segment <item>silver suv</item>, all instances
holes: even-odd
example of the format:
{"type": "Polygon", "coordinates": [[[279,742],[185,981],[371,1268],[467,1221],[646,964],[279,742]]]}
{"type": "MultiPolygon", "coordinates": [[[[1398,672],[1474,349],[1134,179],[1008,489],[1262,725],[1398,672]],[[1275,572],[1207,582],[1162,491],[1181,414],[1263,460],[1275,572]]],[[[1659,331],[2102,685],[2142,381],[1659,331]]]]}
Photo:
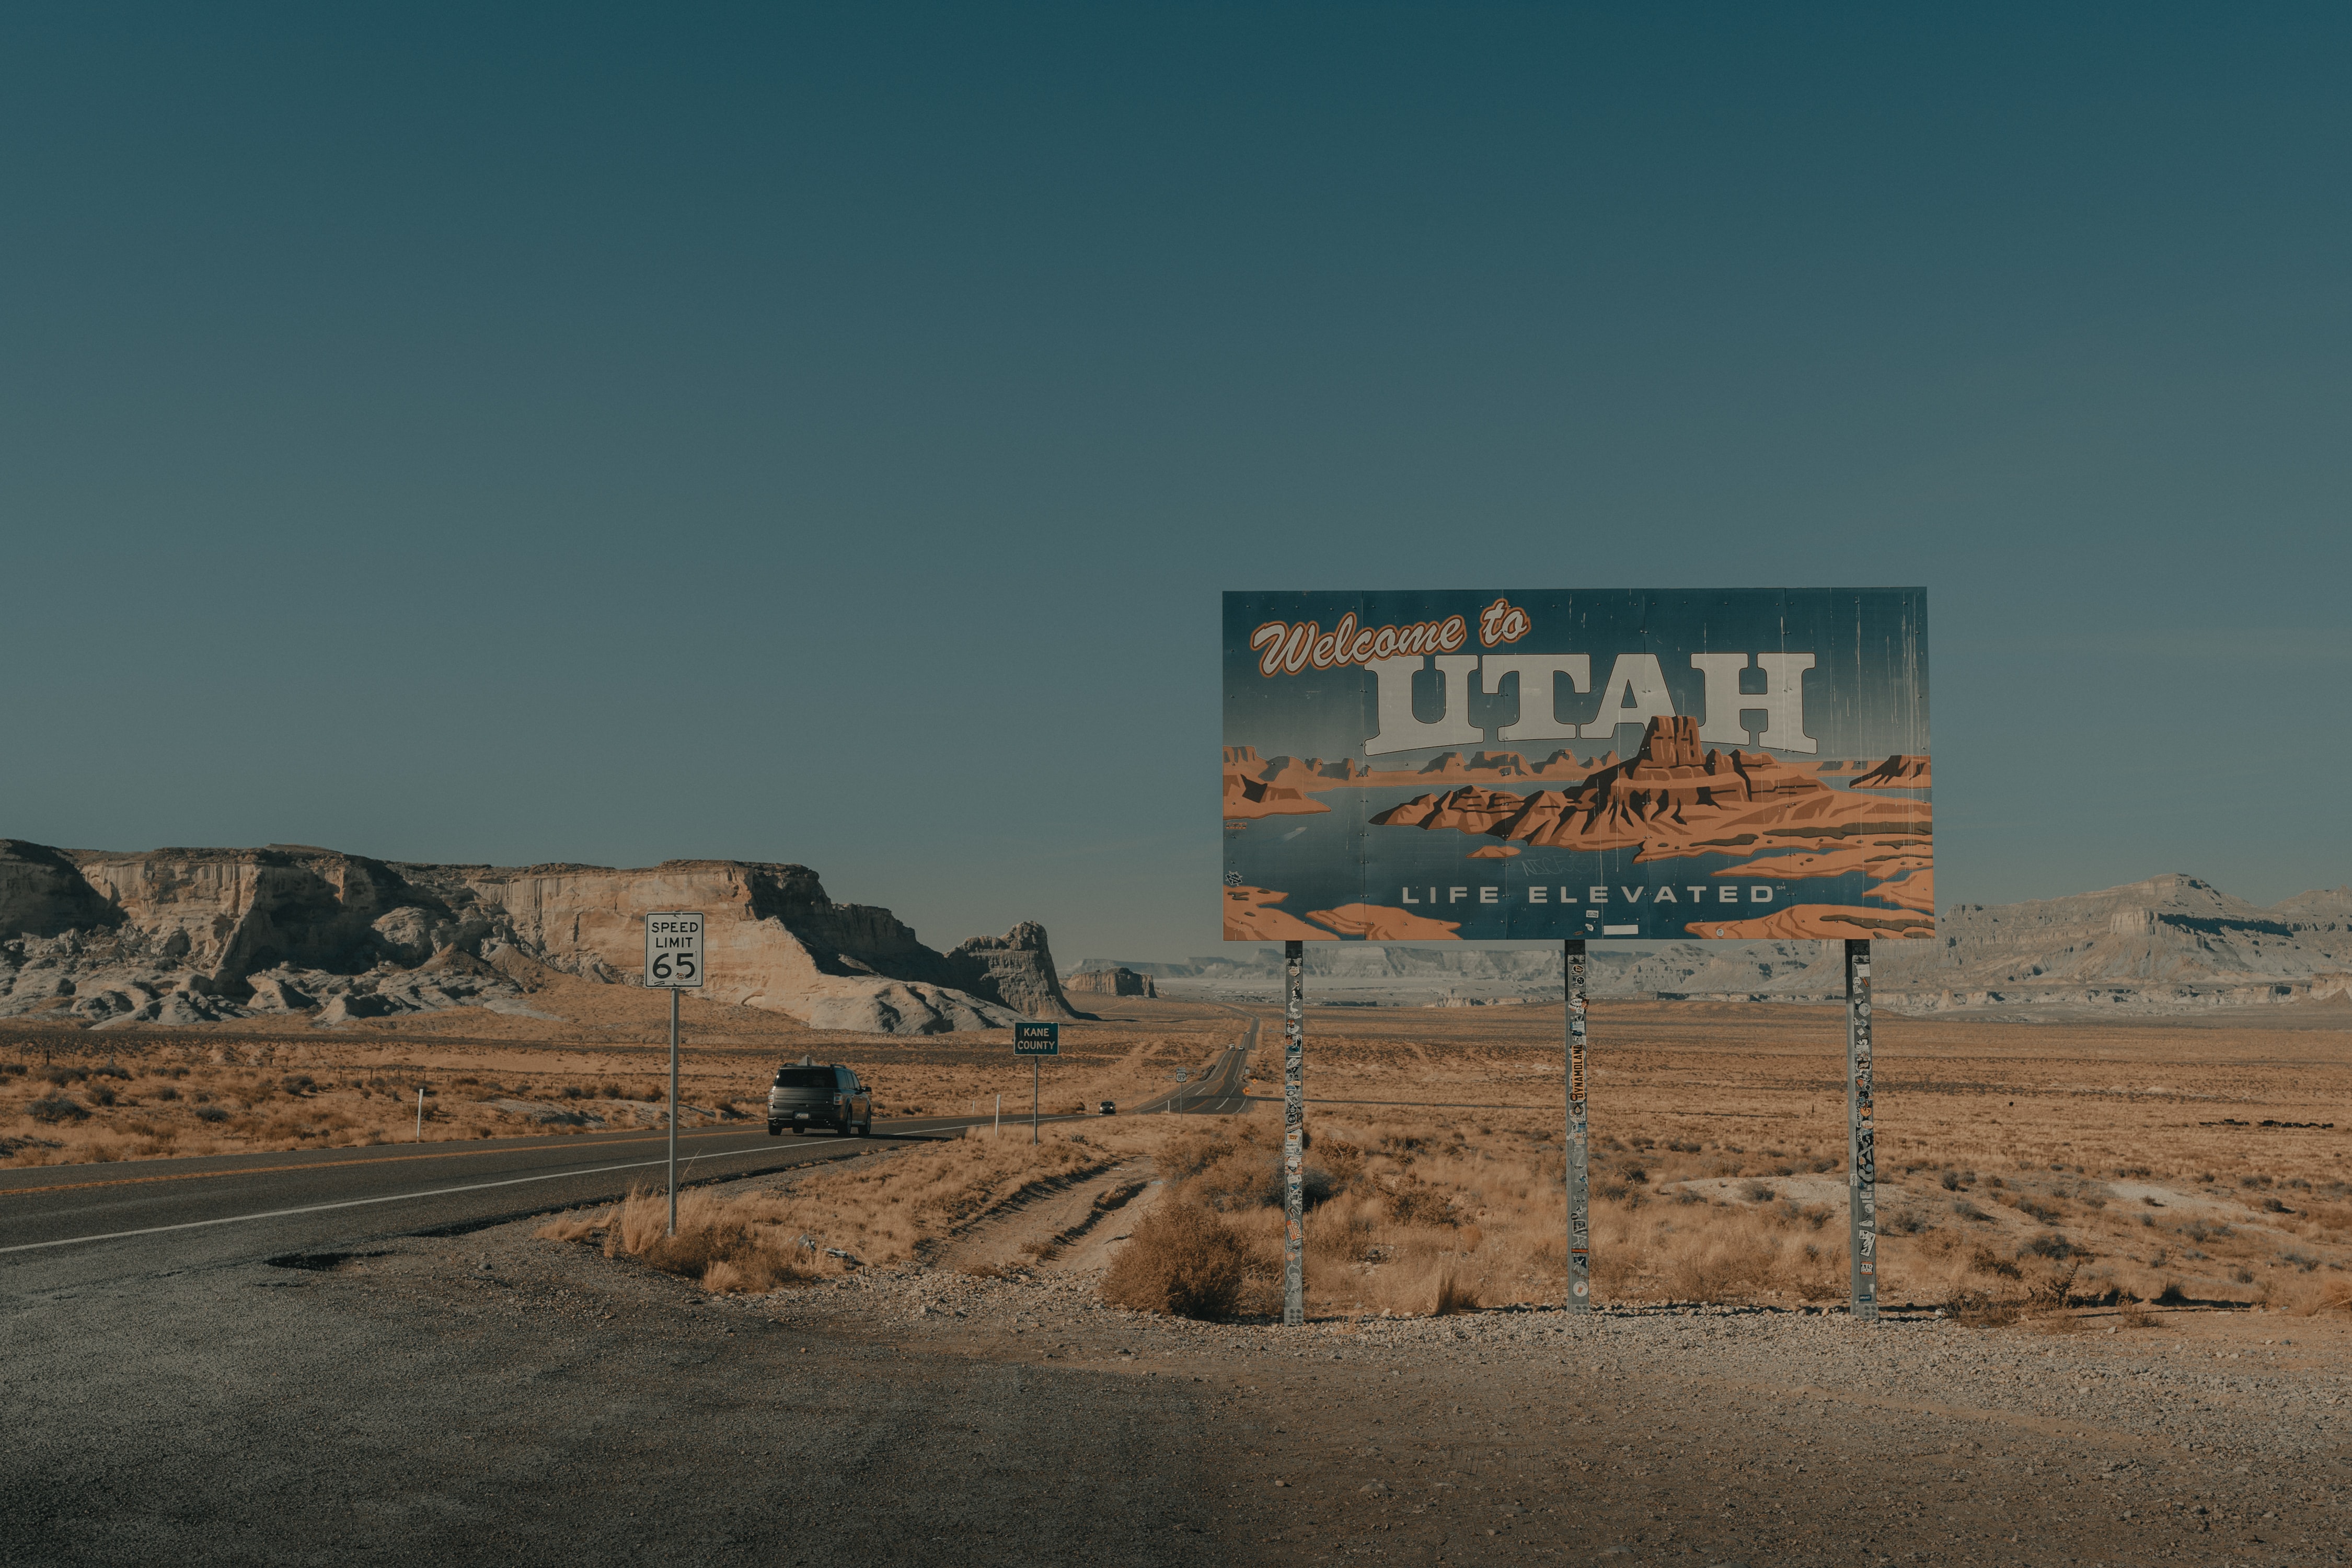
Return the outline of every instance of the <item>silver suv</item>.
{"type": "Polygon", "coordinates": [[[819,1065],[805,1056],[799,1063],[784,1065],[778,1069],[769,1095],[768,1134],[774,1137],[788,1126],[797,1136],[815,1127],[830,1126],[837,1135],[872,1135],[873,1107],[870,1093],[859,1081],[855,1072],[841,1064],[819,1065]]]}

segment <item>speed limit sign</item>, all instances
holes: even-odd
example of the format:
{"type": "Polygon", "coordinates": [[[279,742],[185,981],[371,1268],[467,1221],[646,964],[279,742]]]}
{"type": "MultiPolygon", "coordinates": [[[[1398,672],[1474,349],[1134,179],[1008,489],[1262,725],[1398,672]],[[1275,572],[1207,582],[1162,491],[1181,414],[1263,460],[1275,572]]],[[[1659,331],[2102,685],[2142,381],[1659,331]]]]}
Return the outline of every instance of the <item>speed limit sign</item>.
{"type": "Polygon", "coordinates": [[[658,911],[646,914],[645,985],[656,988],[699,988],[704,983],[704,915],[698,911],[658,911]]]}

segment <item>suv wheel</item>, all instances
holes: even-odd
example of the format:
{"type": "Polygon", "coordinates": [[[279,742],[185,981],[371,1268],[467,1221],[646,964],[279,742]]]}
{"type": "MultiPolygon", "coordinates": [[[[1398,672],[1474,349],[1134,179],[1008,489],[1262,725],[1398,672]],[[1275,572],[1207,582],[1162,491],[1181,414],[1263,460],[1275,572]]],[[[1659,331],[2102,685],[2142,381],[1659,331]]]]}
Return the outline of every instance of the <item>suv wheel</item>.
{"type": "Polygon", "coordinates": [[[778,1136],[781,1131],[781,1124],[772,1121],[767,1124],[767,1135],[771,1137],[778,1136]]]}
{"type": "Polygon", "coordinates": [[[861,1137],[870,1137],[872,1133],[872,1127],[870,1116],[856,1127],[856,1134],[861,1137]]]}
{"type": "Polygon", "coordinates": [[[835,1131],[836,1137],[845,1137],[851,1135],[852,1130],[852,1124],[845,1114],[842,1120],[835,1123],[835,1131]]]}

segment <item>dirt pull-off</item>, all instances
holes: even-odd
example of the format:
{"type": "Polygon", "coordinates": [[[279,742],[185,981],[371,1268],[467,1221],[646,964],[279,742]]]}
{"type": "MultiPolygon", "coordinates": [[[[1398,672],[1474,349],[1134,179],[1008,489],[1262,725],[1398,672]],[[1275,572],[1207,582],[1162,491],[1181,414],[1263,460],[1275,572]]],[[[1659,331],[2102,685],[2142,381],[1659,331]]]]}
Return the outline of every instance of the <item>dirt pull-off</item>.
{"type": "Polygon", "coordinates": [[[1065,1274],[1105,1268],[1118,1245],[1163,1187],[1152,1173],[1152,1162],[1148,1156],[1135,1158],[1081,1180],[1041,1184],[941,1245],[929,1263],[939,1270],[991,1276],[1024,1268],[1065,1274]]]}

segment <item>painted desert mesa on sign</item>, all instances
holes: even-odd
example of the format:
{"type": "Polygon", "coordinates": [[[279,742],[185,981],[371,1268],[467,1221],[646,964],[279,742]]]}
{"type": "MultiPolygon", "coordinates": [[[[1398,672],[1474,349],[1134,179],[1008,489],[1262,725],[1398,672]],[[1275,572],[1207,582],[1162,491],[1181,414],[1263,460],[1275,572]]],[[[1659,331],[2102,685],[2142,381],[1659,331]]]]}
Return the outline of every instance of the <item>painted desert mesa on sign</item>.
{"type": "Polygon", "coordinates": [[[1226,940],[1271,941],[1329,941],[1343,936],[1375,942],[1458,941],[1459,922],[1445,922],[1400,908],[1355,903],[1327,910],[1309,910],[1304,921],[1274,907],[1288,898],[1288,893],[1243,886],[1226,888],[1223,907],[1223,933],[1226,940]]]}
{"type": "MultiPolygon", "coordinates": [[[[1704,873],[1713,879],[1814,881],[1858,873],[1867,879],[1866,903],[1801,902],[1750,915],[1746,905],[1720,896],[1710,908],[1730,903],[1741,912],[1683,921],[1689,935],[1744,940],[1911,936],[1933,931],[1932,806],[1906,792],[1926,789],[1929,760],[1925,755],[1895,755],[1832,788],[1812,771],[1761,753],[1702,748],[1696,719],[1654,718],[1633,759],[1591,769],[1576,785],[1521,794],[1474,783],[1416,796],[1368,817],[1371,827],[1450,831],[1502,841],[1468,851],[1473,859],[1502,859],[1528,847],[1629,851],[1635,865],[1705,856],[1733,858],[1704,873]]],[[[1228,890],[1226,935],[1234,940],[1331,940],[1334,935],[1392,941],[1455,939],[1460,924],[1433,921],[1405,908],[1354,904],[1295,918],[1272,907],[1286,896],[1259,889],[1228,890]]],[[[1326,788],[1344,788],[1351,780],[1305,772],[1295,761],[1229,758],[1229,778],[1255,765],[1269,779],[1310,777],[1326,788]]],[[[1306,800],[1306,788],[1286,784],[1287,798],[1306,800]]],[[[1833,763],[1818,771],[1836,777],[1846,771],[1833,763]]]]}
{"type": "MultiPolygon", "coordinates": [[[[1927,777],[1925,756],[1893,756],[1843,791],[1827,787],[1816,777],[1764,754],[1700,750],[1695,719],[1653,719],[1640,752],[1631,762],[1598,770],[1579,788],[1526,795],[1466,785],[1443,795],[1423,795],[1370,817],[1372,825],[1456,830],[1541,847],[1633,849],[1636,863],[1703,855],[1738,854],[1751,858],[1708,873],[1715,878],[1818,879],[1858,870],[1873,880],[1868,896],[1900,910],[1932,915],[1931,806],[1925,801],[1857,794],[1876,779],[1927,777]]],[[[1736,924],[1744,938],[1905,935],[1933,921],[1872,909],[1808,904],[1752,920],[1687,921],[1691,934],[1715,936],[1736,924]]]]}
{"type": "Polygon", "coordinates": [[[1512,940],[1563,938],[1927,937],[1935,929],[1924,591],[1854,589],[1229,594],[1226,597],[1222,800],[1228,940],[1512,940]]]}

